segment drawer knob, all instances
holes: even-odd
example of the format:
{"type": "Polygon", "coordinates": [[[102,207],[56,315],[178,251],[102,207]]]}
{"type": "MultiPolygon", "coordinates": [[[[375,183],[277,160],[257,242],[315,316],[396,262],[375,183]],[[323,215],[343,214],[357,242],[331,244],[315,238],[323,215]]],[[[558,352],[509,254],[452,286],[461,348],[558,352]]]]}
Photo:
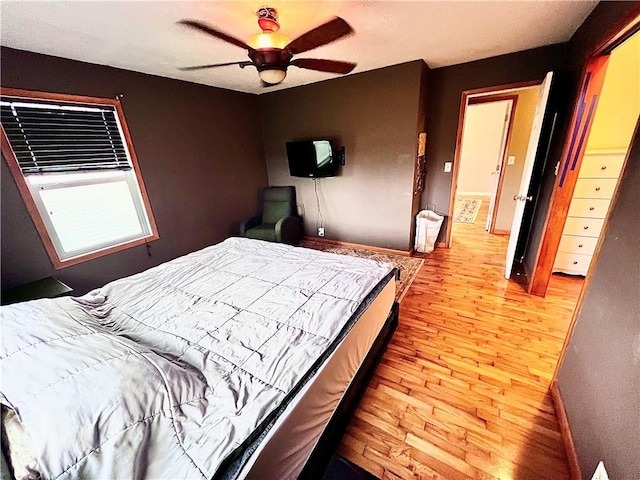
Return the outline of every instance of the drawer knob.
{"type": "Polygon", "coordinates": [[[589,210],[592,211],[596,208],[593,207],[590,207],[589,210]]]}
{"type": "Polygon", "coordinates": [[[605,165],[601,167],[601,170],[606,170],[607,166],[606,168],[606,165],[605,165]]]}
{"type": "Polygon", "coordinates": [[[583,248],[583,244],[579,244],[578,246],[579,248],[583,248]]]}
{"type": "Polygon", "coordinates": [[[596,191],[600,191],[601,188],[600,187],[596,187],[595,190],[596,191]]]}
{"type": "Polygon", "coordinates": [[[584,230],[588,230],[589,227],[588,226],[584,226],[583,228],[584,230]]]}
{"type": "Polygon", "coordinates": [[[573,264],[576,265],[578,264],[578,261],[573,261],[573,264]]]}

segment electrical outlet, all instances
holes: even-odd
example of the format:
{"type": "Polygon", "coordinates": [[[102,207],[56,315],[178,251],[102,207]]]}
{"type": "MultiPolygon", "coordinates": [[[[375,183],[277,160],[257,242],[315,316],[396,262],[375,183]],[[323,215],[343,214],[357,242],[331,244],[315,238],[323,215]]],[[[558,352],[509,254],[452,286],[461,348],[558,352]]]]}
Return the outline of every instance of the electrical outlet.
{"type": "Polygon", "coordinates": [[[452,162],[445,162],[444,167],[444,172],[447,173],[451,172],[452,168],[452,162]]]}
{"type": "Polygon", "coordinates": [[[592,480],[609,480],[609,478],[603,462],[604,461],[600,461],[592,477],[592,480]]]}
{"type": "Polygon", "coordinates": [[[325,233],[325,231],[323,227],[319,227],[318,230],[318,236],[323,237],[324,237],[325,233]]]}

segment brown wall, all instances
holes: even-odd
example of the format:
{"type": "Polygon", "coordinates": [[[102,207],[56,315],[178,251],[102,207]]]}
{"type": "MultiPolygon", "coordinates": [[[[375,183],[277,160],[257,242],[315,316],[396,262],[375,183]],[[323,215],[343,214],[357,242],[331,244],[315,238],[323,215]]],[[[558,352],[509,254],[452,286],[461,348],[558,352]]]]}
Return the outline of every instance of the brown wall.
{"type": "Polygon", "coordinates": [[[1,161],[1,256],[2,288],[18,285],[44,277],[54,275],[69,284],[79,294],[117,278],[135,273],[154,265],[217,242],[238,232],[239,221],[256,213],[259,190],[267,184],[256,96],[117,69],[6,48],[2,48],[1,86],[33,90],[111,98],[124,93],[123,107],[161,238],[151,243],[151,258],[143,245],[57,271],[52,266],[5,162],[1,161]]]}
{"type": "MultiPolygon", "coordinates": [[[[559,44],[490,58],[453,66],[434,69],[430,71],[427,105],[428,124],[427,129],[427,176],[425,192],[423,196],[423,205],[434,204],[439,212],[447,214],[451,191],[452,173],[444,173],[444,163],[454,161],[460,104],[463,91],[527,81],[542,81],[548,71],[557,71],[565,68],[565,54],[566,44],[559,44]]],[[[440,232],[439,241],[444,241],[446,228],[447,217],[440,232]]]]}
{"type": "MultiPolygon", "coordinates": [[[[422,63],[422,68],[420,92],[418,107],[418,122],[417,129],[418,133],[426,132],[426,127],[428,120],[426,109],[426,103],[428,95],[428,82],[430,70],[426,64],[427,63],[422,63]]],[[[422,191],[417,191],[413,193],[412,206],[410,240],[410,245],[412,249],[415,242],[414,242],[416,226],[415,218],[417,214],[421,209],[422,203],[422,191]]],[[[414,183],[417,178],[418,170],[416,169],[414,177],[414,183]]]]}
{"type": "Polygon", "coordinates": [[[593,276],[584,297],[584,301],[558,377],[558,382],[584,478],[590,479],[599,461],[603,459],[610,479],[640,479],[640,457],[637,452],[640,441],[640,216],[637,209],[640,204],[640,130],[636,130],[635,142],[619,187],[619,197],[613,206],[601,250],[593,269],[593,276]]]}
{"type": "Polygon", "coordinates": [[[290,177],[284,142],[316,138],[329,138],[335,140],[335,147],[346,146],[346,163],[338,177],[318,179],[317,184],[322,214],[327,238],[356,243],[408,251],[412,245],[413,203],[413,177],[417,148],[417,133],[421,130],[420,105],[421,86],[426,70],[421,60],[314,84],[262,95],[259,100],[266,161],[270,185],[295,185],[298,202],[302,207],[305,235],[316,236],[317,211],[313,179],[290,177]]]}
{"type": "Polygon", "coordinates": [[[640,15],[640,4],[636,1],[607,1],[605,2],[600,2],[575,33],[572,37],[569,43],[569,48],[570,60],[574,66],[581,67],[588,58],[595,53],[596,48],[601,47],[609,32],[619,31],[632,16],[636,15],[640,15]]]}
{"type": "MultiPolygon", "coordinates": [[[[640,443],[640,296],[640,224],[638,186],[640,182],[640,134],[636,128],[631,154],[620,184],[620,196],[612,208],[608,226],[599,256],[594,261],[593,274],[558,376],[558,382],[584,479],[590,479],[599,460],[603,460],[610,478],[640,478],[640,457],[636,454],[640,443]]],[[[599,44],[621,26],[620,21],[628,17],[631,10],[640,15],[639,2],[601,2],[576,33],[569,43],[570,60],[576,67],[575,86],[580,81],[579,72],[584,62],[599,44]]]]}

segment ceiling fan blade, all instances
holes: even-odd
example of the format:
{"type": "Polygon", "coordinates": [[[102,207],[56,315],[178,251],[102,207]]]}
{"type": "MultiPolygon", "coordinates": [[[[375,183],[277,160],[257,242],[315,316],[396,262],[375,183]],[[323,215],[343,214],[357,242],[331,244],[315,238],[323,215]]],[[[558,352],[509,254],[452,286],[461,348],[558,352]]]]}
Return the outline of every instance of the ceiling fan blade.
{"type": "Polygon", "coordinates": [[[325,72],[328,72],[340,74],[346,74],[351,72],[356,67],[357,63],[320,59],[295,59],[290,62],[290,64],[301,68],[325,72]]]}
{"type": "Polygon", "coordinates": [[[238,65],[242,68],[254,65],[248,61],[240,61],[238,62],[232,62],[215,64],[184,67],[178,67],[178,70],[185,71],[191,71],[205,69],[225,66],[234,65],[238,65]]]}
{"type": "Polygon", "coordinates": [[[339,17],[336,17],[331,20],[305,33],[288,44],[286,48],[293,54],[297,54],[314,49],[320,46],[328,44],[342,37],[353,33],[353,29],[346,21],[339,17]]]}
{"type": "Polygon", "coordinates": [[[218,30],[202,22],[193,20],[181,20],[176,23],[195,29],[212,36],[247,50],[252,51],[255,50],[244,42],[232,36],[218,30]]]}

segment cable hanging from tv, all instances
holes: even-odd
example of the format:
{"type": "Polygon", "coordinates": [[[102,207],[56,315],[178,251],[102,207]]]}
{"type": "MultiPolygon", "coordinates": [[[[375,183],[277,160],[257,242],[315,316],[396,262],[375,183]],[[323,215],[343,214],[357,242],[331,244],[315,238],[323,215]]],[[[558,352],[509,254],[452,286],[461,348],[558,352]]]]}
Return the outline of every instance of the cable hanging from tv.
{"type": "Polygon", "coordinates": [[[324,221],[322,215],[320,202],[318,192],[317,185],[317,181],[318,179],[314,177],[313,179],[315,195],[316,196],[317,212],[318,213],[316,221],[316,231],[319,231],[320,228],[324,228],[324,221]]]}

